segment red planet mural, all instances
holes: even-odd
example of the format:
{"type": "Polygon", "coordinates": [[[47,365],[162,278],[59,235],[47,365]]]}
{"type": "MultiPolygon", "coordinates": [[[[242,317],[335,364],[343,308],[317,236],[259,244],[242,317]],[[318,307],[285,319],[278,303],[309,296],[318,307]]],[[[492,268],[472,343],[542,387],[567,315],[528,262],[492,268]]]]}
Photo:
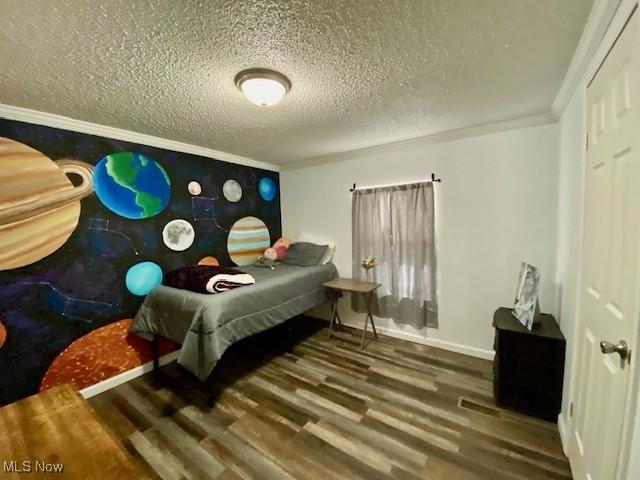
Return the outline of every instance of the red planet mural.
{"type": "Polygon", "coordinates": [[[1,321],[0,324],[0,347],[1,349],[6,340],[7,335],[6,328],[5,328],[3,323],[1,321]]]}
{"type": "MultiPolygon", "coordinates": [[[[43,391],[65,383],[71,383],[78,389],[82,389],[153,360],[149,342],[137,336],[127,333],[133,319],[124,319],[94,330],[73,342],[54,359],[42,380],[39,390],[43,391]]],[[[177,349],[176,343],[159,336],[159,355],[162,356],[177,349]]]]}

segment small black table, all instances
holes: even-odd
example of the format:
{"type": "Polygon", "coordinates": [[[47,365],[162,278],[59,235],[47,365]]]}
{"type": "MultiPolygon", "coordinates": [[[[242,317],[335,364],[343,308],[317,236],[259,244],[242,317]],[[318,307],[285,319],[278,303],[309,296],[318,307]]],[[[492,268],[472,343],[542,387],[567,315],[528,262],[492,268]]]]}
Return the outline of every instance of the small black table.
{"type": "Polygon", "coordinates": [[[512,308],[501,307],[495,312],[493,322],[495,330],[494,348],[496,352],[494,363],[494,397],[498,406],[516,410],[536,417],[555,422],[561,409],[565,352],[565,340],[553,316],[549,314],[540,314],[538,322],[532,331],[527,330],[512,314],[512,308]]]}

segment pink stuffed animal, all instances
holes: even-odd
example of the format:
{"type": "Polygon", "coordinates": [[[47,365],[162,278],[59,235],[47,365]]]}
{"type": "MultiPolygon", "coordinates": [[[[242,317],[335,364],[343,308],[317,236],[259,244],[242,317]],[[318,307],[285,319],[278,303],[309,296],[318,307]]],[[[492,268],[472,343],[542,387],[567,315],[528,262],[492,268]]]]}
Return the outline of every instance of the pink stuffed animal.
{"type": "Polygon", "coordinates": [[[273,246],[276,250],[279,246],[283,246],[288,249],[291,243],[292,243],[290,239],[287,237],[282,237],[276,241],[273,246]]]}
{"type": "Polygon", "coordinates": [[[281,260],[285,257],[287,250],[292,242],[288,237],[281,237],[274,243],[272,247],[266,249],[263,256],[267,259],[272,260],[281,260]]]}
{"type": "Polygon", "coordinates": [[[264,258],[274,261],[278,259],[278,254],[275,248],[267,248],[264,253],[264,258]]]}
{"type": "Polygon", "coordinates": [[[278,260],[282,260],[285,256],[287,251],[288,250],[286,246],[282,245],[280,245],[276,248],[275,249],[277,257],[278,260]]]}

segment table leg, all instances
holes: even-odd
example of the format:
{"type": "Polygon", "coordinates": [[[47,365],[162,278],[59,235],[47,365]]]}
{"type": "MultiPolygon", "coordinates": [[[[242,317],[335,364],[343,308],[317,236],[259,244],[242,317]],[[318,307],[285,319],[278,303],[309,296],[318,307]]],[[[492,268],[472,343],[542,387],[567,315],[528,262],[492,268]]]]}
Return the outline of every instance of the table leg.
{"type": "Polygon", "coordinates": [[[374,336],[376,339],[378,338],[373,319],[373,316],[371,312],[371,302],[373,298],[373,292],[368,293],[370,294],[365,294],[366,302],[366,313],[362,339],[361,344],[361,349],[364,349],[364,345],[366,337],[367,325],[370,321],[373,330],[374,336]]]}
{"type": "Polygon", "coordinates": [[[330,325],[328,331],[328,339],[330,339],[333,332],[333,326],[336,319],[337,311],[337,300],[334,300],[332,304],[332,311],[330,325]]]}
{"type": "Polygon", "coordinates": [[[361,349],[364,349],[366,334],[368,322],[368,316],[365,316],[365,320],[364,324],[362,337],[361,344],[361,349]]]}
{"type": "Polygon", "coordinates": [[[365,317],[365,319],[362,338],[361,343],[361,349],[364,349],[365,342],[368,322],[369,322],[370,310],[370,304],[372,297],[372,293],[370,292],[369,294],[365,294],[367,310],[365,317]]]}
{"type": "Polygon", "coordinates": [[[376,329],[374,323],[373,319],[373,315],[371,313],[369,308],[368,316],[369,314],[369,320],[370,320],[374,335],[374,336],[376,339],[378,338],[376,329]]]}

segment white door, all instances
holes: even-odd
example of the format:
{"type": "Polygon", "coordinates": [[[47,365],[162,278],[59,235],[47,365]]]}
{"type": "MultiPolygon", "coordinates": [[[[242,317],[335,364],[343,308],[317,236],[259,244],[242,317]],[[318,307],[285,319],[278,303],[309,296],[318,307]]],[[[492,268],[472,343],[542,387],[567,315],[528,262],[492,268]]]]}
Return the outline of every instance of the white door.
{"type": "Polygon", "coordinates": [[[631,344],[636,337],[640,283],[639,279],[640,251],[640,117],[639,14],[634,13],[587,90],[587,125],[589,146],[587,151],[582,272],[580,298],[580,324],[578,338],[580,372],[574,405],[570,457],[575,479],[612,480],[619,474],[617,470],[632,365],[613,349],[620,340],[628,341],[628,348],[640,353],[640,346],[631,344]],[[611,344],[600,345],[604,341],[611,344]]]}

